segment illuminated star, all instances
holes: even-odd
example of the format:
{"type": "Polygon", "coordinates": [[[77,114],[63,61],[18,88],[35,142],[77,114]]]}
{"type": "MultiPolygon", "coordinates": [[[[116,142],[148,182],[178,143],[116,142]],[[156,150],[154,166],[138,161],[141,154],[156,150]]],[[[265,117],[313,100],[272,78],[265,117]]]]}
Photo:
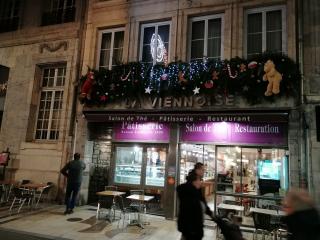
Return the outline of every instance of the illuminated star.
{"type": "Polygon", "coordinates": [[[145,93],[151,94],[152,89],[148,86],[145,90],[145,93]]]}
{"type": "Polygon", "coordinates": [[[193,88],[194,95],[199,94],[200,88],[197,87],[196,86],[194,90],[193,88]]]}

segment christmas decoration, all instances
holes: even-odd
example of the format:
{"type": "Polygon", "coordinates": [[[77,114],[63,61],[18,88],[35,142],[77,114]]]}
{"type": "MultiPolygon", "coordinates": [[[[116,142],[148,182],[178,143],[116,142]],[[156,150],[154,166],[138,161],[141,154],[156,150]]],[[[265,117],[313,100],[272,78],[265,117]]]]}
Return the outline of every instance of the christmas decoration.
{"type": "Polygon", "coordinates": [[[263,80],[266,81],[268,81],[268,84],[267,89],[265,93],[265,96],[270,96],[273,94],[279,94],[280,92],[280,83],[282,79],[282,77],[280,73],[276,70],[274,63],[272,60],[268,60],[264,65],[264,69],[265,73],[263,76],[263,80]]]}
{"type": "MultiPolygon", "coordinates": [[[[289,58],[282,54],[272,54],[266,53],[254,57],[248,61],[238,57],[227,60],[216,60],[194,61],[189,63],[181,62],[175,62],[154,65],[136,62],[114,66],[112,70],[102,69],[98,71],[90,70],[86,75],[81,78],[81,85],[80,100],[88,105],[103,105],[129,98],[141,97],[145,96],[188,96],[200,94],[204,95],[213,96],[219,94],[226,97],[231,94],[246,99],[249,104],[256,104],[266,101],[276,101],[277,96],[296,97],[300,91],[295,87],[299,85],[300,75],[297,65],[289,58]]],[[[166,50],[164,54],[166,57],[166,50]]]]}

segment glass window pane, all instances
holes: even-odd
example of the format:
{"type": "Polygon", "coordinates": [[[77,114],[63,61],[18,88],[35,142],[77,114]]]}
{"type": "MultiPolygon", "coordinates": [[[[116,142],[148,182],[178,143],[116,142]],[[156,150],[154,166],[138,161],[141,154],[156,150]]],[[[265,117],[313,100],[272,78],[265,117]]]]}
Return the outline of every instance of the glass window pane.
{"type": "Polygon", "coordinates": [[[281,30],[282,28],[282,23],[281,10],[276,10],[278,11],[271,11],[266,13],[266,30],[268,31],[281,30]]]}
{"type": "Polygon", "coordinates": [[[204,39],[204,28],[205,24],[204,20],[202,21],[200,21],[192,22],[192,40],[200,39],[204,39]]]}
{"type": "Polygon", "coordinates": [[[112,64],[113,66],[121,63],[122,62],[122,58],[123,48],[119,48],[121,49],[114,49],[113,56],[112,64]]]}
{"type": "Polygon", "coordinates": [[[112,33],[105,33],[102,35],[101,48],[102,49],[110,49],[111,45],[111,37],[112,33]]]}
{"type": "Polygon", "coordinates": [[[142,30],[144,31],[143,38],[143,44],[150,44],[152,36],[155,32],[155,27],[147,27],[142,30]]]}
{"type": "Polygon", "coordinates": [[[267,51],[277,52],[281,52],[282,50],[282,33],[281,31],[278,31],[274,32],[267,32],[267,51]]]}
{"type": "Polygon", "coordinates": [[[162,41],[167,43],[169,42],[170,26],[168,25],[162,25],[164,26],[159,26],[158,29],[158,34],[161,38],[162,41]]]}
{"type": "Polygon", "coordinates": [[[221,38],[215,38],[211,39],[208,39],[208,50],[207,57],[210,58],[220,58],[221,54],[221,38]]]}
{"type": "Polygon", "coordinates": [[[255,14],[250,14],[248,15],[247,28],[247,32],[250,33],[258,33],[262,32],[262,13],[253,13],[255,14]]]}
{"type": "Polygon", "coordinates": [[[100,61],[99,66],[104,66],[108,67],[109,65],[110,54],[110,50],[101,50],[100,55],[100,61]]]}
{"type": "Polygon", "coordinates": [[[247,40],[247,51],[248,55],[251,54],[263,53],[262,52],[262,34],[249,34],[247,40]]]}
{"type": "Polygon", "coordinates": [[[144,45],[143,48],[142,62],[152,63],[153,62],[151,52],[150,45],[144,45]]]}
{"type": "Polygon", "coordinates": [[[162,187],[164,186],[165,174],[165,165],[167,156],[167,152],[166,148],[148,147],[147,150],[147,156],[146,177],[146,185],[153,186],[158,186],[162,187]]]}
{"type": "Polygon", "coordinates": [[[122,48],[123,46],[124,36],[124,32],[122,31],[118,32],[115,32],[114,44],[114,48],[122,48]]]}
{"type": "Polygon", "coordinates": [[[143,154],[143,148],[141,147],[135,146],[133,147],[116,147],[116,165],[114,178],[114,182],[117,183],[133,184],[140,185],[141,181],[141,173],[143,154]]]}
{"type": "Polygon", "coordinates": [[[191,59],[203,58],[204,52],[203,53],[204,49],[204,41],[202,40],[198,40],[196,41],[192,41],[191,44],[191,59]]]}
{"type": "Polygon", "coordinates": [[[208,38],[219,37],[221,37],[221,19],[219,18],[217,19],[210,19],[208,22],[208,38]]]}

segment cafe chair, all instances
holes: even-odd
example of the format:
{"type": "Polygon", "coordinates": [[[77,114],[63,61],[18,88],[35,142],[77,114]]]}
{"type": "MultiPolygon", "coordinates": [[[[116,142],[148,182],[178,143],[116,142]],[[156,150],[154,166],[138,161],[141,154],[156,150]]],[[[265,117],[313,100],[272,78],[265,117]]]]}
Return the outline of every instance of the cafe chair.
{"type": "Polygon", "coordinates": [[[29,205],[31,200],[33,199],[33,195],[28,191],[22,188],[13,188],[12,192],[14,197],[11,204],[9,211],[10,212],[12,212],[12,210],[16,203],[17,202],[19,207],[17,213],[19,213],[21,209],[27,200],[29,205]]]}
{"type": "Polygon", "coordinates": [[[44,196],[48,202],[48,198],[51,188],[52,190],[53,184],[52,182],[48,182],[46,186],[42,188],[41,188],[35,192],[35,199],[37,199],[35,206],[36,207],[37,207],[40,201],[44,199],[44,196]]]}
{"type": "Polygon", "coordinates": [[[130,223],[131,219],[131,213],[135,213],[135,211],[130,207],[125,207],[123,199],[123,197],[118,195],[114,197],[115,204],[117,209],[119,209],[120,213],[120,219],[119,219],[117,227],[119,228],[121,220],[122,222],[122,228],[126,227],[127,225],[125,227],[126,216],[128,216],[128,223],[130,223]]]}
{"type": "Polygon", "coordinates": [[[117,186],[113,186],[111,185],[109,186],[105,186],[105,191],[118,191],[118,187],[117,186]]]}
{"type": "Polygon", "coordinates": [[[255,229],[253,233],[253,240],[256,240],[258,236],[259,232],[262,236],[262,239],[265,240],[266,235],[267,236],[272,238],[271,239],[275,236],[274,227],[271,223],[271,215],[262,213],[252,212],[253,219],[254,223],[254,227],[255,229]]]}

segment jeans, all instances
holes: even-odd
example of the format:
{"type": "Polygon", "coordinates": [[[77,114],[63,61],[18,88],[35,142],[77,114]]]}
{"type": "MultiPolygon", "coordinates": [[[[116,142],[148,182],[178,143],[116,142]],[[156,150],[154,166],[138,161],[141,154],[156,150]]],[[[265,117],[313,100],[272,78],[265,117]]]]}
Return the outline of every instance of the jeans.
{"type": "Polygon", "coordinates": [[[74,208],[75,204],[76,198],[80,189],[80,187],[81,183],[68,183],[67,185],[65,199],[66,208],[67,210],[70,209],[72,210],[74,208]]]}

